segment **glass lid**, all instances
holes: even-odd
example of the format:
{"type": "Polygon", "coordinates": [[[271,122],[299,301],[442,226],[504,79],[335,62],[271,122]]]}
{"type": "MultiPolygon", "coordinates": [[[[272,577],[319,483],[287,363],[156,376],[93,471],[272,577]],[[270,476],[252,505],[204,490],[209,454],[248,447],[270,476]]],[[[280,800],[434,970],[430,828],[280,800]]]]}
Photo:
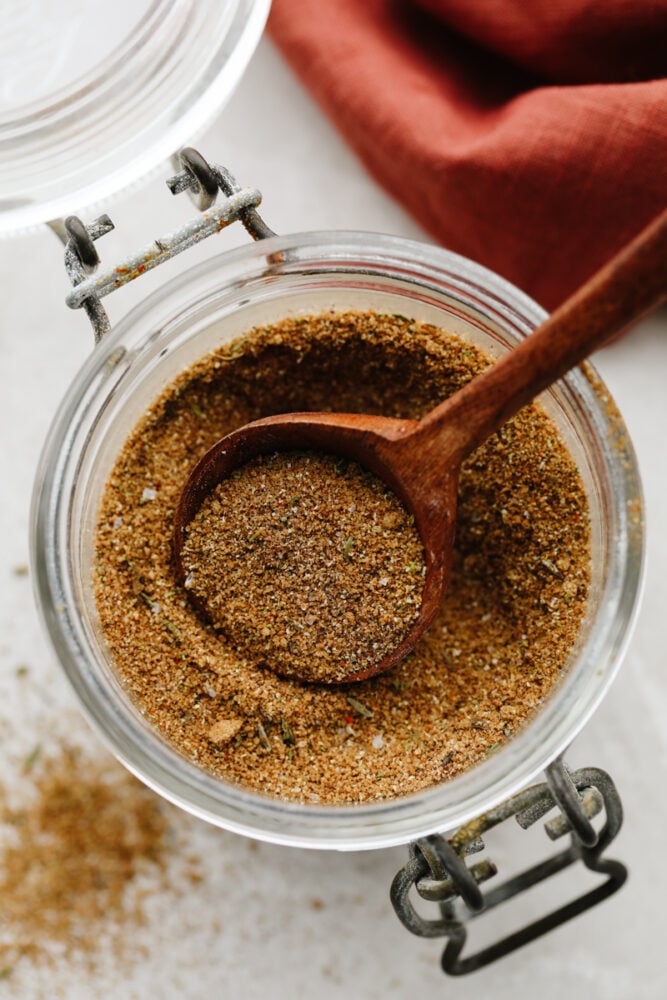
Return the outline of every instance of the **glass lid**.
{"type": "Polygon", "coordinates": [[[231,95],[256,46],[268,15],[270,0],[70,0],[25,2],[9,0],[3,5],[0,38],[0,235],[25,229],[72,212],[78,212],[132,184],[193,138],[231,95]]]}

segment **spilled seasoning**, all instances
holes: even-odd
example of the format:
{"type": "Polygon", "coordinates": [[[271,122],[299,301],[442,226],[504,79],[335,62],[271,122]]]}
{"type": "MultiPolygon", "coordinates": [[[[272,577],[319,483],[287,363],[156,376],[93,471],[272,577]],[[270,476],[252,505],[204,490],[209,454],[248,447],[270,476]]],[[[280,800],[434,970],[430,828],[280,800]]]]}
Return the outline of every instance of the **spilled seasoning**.
{"type": "Polygon", "coordinates": [[[146,890],[138,888],[141,877],[151,874],[164,882],[167,824],[157,797],[113,762],[93,762],[72,747],[62,747],[57,753],[43,758],[37,746],[23,761],[24,776],[19,804],[10,801],[8,795],[0,789],[0,979],[10,980],[15,967],[24,959],[41,964],[59,957],[84,956],[92,967],[101,939],[110,944],[119,959],[131,947],[133,931],[144,921],[143,901],[146,890]]]}

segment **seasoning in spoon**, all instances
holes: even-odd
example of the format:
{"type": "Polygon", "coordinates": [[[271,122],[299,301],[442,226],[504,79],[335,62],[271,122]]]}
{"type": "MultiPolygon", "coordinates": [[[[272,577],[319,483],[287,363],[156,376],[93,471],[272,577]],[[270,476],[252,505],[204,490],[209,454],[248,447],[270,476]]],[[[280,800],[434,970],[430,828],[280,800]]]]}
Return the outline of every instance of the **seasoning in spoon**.
{"type": "Polygon", "coordinates": [[[398,498],[372,473],[340,457],[307,452],[287,452],[254,458],[222,482],[206,499],[188,528],[182,558],[186,573],[185,585],[193,602],[236,648],[283,676],[314,682],[340,682],[370,668],[399,643],[418,615],[424,583],[425,563],[423,547],[413,519],[398,498]]]}

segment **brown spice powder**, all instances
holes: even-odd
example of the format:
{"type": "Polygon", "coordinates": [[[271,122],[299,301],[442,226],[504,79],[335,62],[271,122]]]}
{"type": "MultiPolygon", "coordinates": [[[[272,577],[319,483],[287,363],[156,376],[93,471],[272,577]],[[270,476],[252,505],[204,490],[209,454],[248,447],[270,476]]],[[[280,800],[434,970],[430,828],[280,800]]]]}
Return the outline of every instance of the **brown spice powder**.
{"type": "Polygon", "coordinates": [[[585,614],[589,577],[589,532],[587,500],[579,474],[553,423],[538,406],[527,407],[468,460],[461,474],[454,563],[449,591],[436,621],[413,653],[388,674],[346,687],[307,685],[278,677],[237,652],[196,615],[184,591],[175,584],[171,555],[172,515],[192,464],[225,433],[251,420],[276,413],[303,410],[335,410],[417,419],[490,363],[481,351],[439,329],[400,317],[366,313],[328,313],[290,319],[254,331],[203,359],[168,386],[131,434],[116,462],[103,496],[96,540],[95,592],[101,627],[129,694],[149,722],[188,758],[217,776],[276,798],[325,803],[353,803],[398,797],[455,776],[483,759],[532,717],[567,662],[585,614]]]}
{"type": "Polygon", "coordinates": [[[85,954],[92,959],[102,932],[120,956],[132,941],[127,926],[135,927],[143,921],[143,895],[131,891],[139,874],[164,871],[167,825],[159,799],[126,772],[107,762],[94,762],[66,746],[43,760],[36,749],[24,762],[24,771],[30,780],[22,805],[11,807],[5,794],[0,794],[0,977],[9,979],[20,958],[46,962],[57,955],[85,954]]]}
{"type": "Polygon", "coordinates": [[[334,456],[291,452],[256,458],[232,474],[204,502],[188,529],[181,557],[187,574],[185,585],[210,622],[239,650],[258,664],[268,666],[280,675],[308,681],[338,681],[375,665],[399,644],[418,615],[424,585],[425,557],[419,534],[406,508],[380,480],[357,464],[334,456]]]}

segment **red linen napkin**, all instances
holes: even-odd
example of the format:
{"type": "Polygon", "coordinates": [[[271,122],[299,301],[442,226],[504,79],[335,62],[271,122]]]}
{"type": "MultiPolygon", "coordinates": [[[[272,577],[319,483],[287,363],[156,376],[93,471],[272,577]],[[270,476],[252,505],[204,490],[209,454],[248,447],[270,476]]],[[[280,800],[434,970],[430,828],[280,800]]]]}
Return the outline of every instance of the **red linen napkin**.
{"type": "Polygon", "coordinates": [[[514,282],[551,310],[665,206],[667,194],[667,0],[376,0],[274,0],[269,26],[272,35],[302,79],[379,182],[442,244],[482,263],[514,282]]]}

